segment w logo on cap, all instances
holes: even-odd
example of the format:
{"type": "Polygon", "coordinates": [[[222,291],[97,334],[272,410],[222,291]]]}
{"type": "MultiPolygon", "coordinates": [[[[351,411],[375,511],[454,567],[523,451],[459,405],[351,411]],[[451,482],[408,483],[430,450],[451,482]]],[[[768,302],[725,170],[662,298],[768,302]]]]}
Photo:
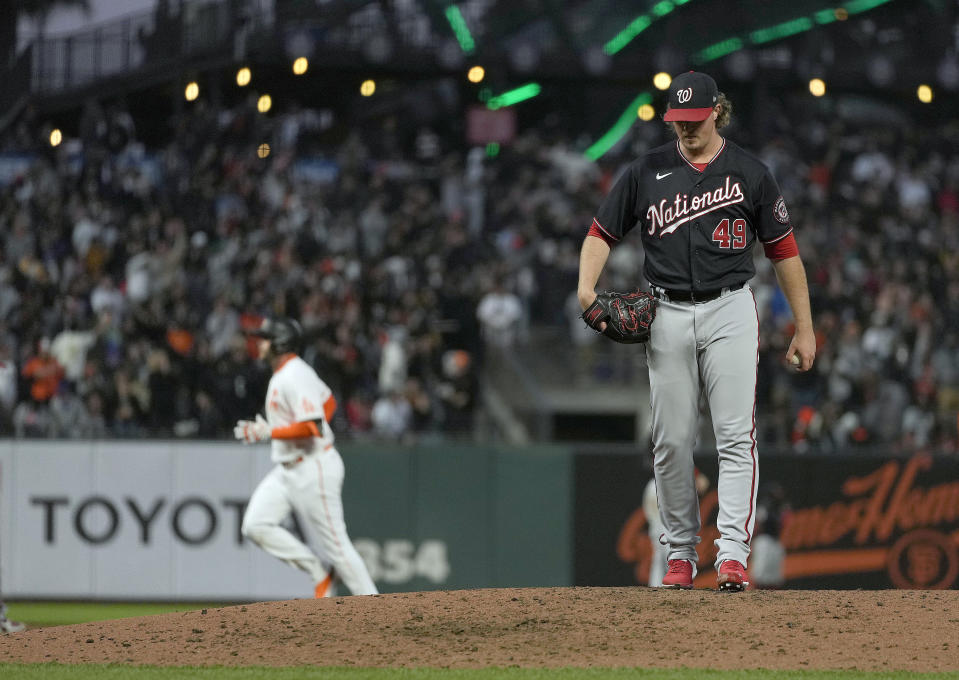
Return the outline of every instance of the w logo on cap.
{"type": "Polygon", "coordinates": [[[691,87],[677,90],[677,99],[679,103],[686,103],[690,101],[693,95],[693,91],[691,87]]]}

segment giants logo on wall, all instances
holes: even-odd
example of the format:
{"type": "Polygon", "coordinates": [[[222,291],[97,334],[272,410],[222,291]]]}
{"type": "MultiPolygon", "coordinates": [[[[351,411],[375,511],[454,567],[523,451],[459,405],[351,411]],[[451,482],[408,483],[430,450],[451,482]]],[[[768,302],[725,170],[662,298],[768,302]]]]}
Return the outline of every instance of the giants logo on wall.
{"type": "MultiPolygon", "coordinates": [[[[789,480],[791,510],[784,513],[779,540],[786,552],[782,574],[788,587],[883,587],[939,589],[959,587],[959,469],[954,461],[937,463],[925,455],[905,460],[889,460],[862,474],[849,469],[862,467],[861,459],[775,460],[764,463],[763,478],[789,480]]],[[[636,582],[645,584],[652,553],[644,511],[638,507],[622,524],[616,546],[617,558],[632,567],[636,582]]],[[[714,489],[701,498],[702,541],[698,547],[699,558],[697,586],[715,587],[714,571],[717,499],[714,489]]]]}

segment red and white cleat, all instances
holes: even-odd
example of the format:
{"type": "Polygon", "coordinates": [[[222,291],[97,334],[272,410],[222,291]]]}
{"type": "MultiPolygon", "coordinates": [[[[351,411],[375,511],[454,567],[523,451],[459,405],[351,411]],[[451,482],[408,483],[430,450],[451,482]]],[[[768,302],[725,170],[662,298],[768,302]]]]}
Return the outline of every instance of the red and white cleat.
{"type": "Polygon", "coordinates": [[[668,569],[662,580],[662,587],[676,589],[693,589],[693,565],[689,560],[681,559],[668,560],[668,569]]]}
{"type": "Polygon", "coordinates": [[[723,591],[734,592],[739,592],[745,589],[749,585],[746,579],[746,569],[743,564],[735,560],[724,560],[720,566],[718,576],[718,581],[719,589],[723,591]]]}

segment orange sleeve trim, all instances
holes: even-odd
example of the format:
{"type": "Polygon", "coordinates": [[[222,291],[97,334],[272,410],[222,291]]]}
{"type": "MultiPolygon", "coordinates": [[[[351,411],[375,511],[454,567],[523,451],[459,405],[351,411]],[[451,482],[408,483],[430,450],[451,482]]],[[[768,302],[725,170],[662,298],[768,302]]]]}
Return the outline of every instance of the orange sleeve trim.
{"type": "Polygon", "coordinates": [[[336,411],[337,405],[336,399],[331,395],[324,404],[324,414],[326,422],[330,424],[332,417],[336,411]]]}
{"type": "Polygon", "coordinates": [[[271,437],[275,439],[298,439],[312,437],[319,437],[320,433],[315,422],[310,421],[294,423],[290,425],[273,428],[271,432],[271,437]]]}
{"type": "Polygon", "coordinates": [[[766,257],[774,261],[782,260],[799,255],[798,245],[791,231],[784,237],[771,243],[763,244],[766,257]]]}

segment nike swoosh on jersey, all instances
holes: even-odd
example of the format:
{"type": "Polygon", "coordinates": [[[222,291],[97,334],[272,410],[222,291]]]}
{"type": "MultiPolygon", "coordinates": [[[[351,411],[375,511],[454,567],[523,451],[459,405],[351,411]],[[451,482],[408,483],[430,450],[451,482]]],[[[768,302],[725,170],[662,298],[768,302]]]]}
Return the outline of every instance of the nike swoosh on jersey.
{"type": "Polygon", "coordinates": [[[671,172],[665,173],[666,174],[661,174],[657,172],[656,177],[657,180],[660,180],[674,173],[671,172]]]}

